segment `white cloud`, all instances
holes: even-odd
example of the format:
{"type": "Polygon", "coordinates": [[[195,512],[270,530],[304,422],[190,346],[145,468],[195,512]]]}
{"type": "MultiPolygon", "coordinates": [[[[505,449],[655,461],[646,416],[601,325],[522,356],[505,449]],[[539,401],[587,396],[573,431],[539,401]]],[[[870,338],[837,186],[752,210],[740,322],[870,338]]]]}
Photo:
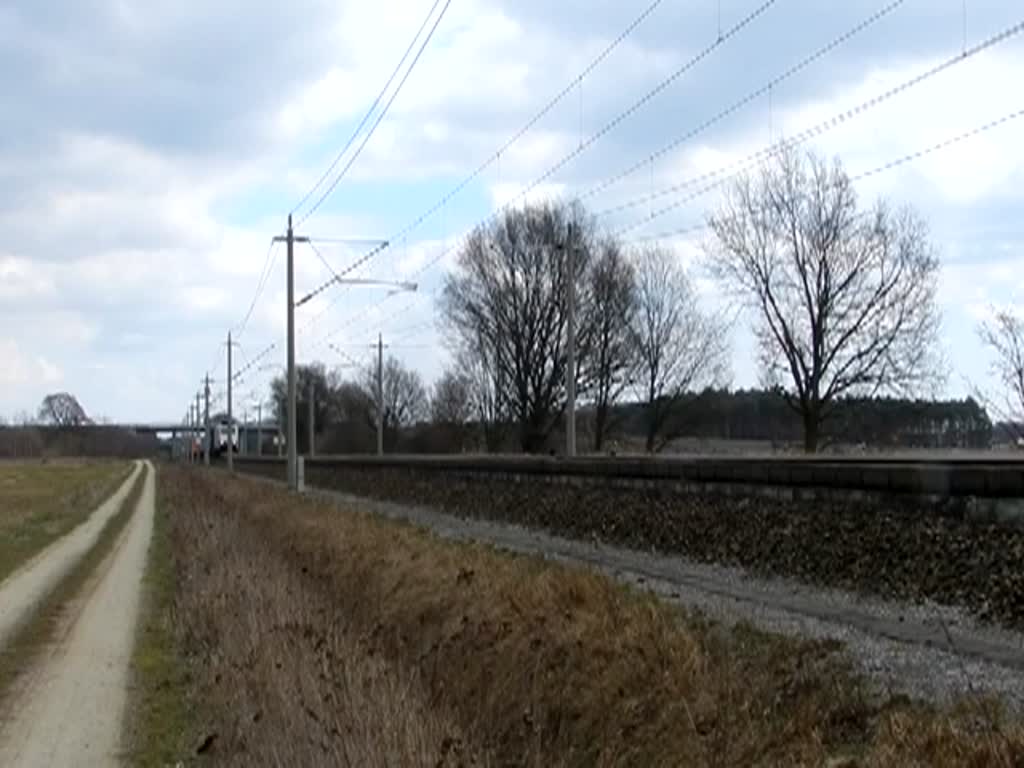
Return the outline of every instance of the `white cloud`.
{"type": "MultiPolygon", "coordinates": [[[[419,1],[183,2],[167,6],[134,0],[14,1],[0,10],[0,77],[8,107],[0,141],[0,322],[31,380],[57,377],[112,418],[176,416],[201,375],[222,350],[223,336],[247,311],[271,236],[282,232],[286,212],[320,175],[393,68],[428,7],[419,1]]],[[[620,3],[459,0],[451,9],[386,120],[349,176],[300,234],[387,237],[427,209],[514,133],[635,17],[640,8],[620,3]]],[[[349,323],[338,337],[362,339],[373,331],[432,320],[439,277],[453,265],[459,236],[496,208],[515,199],[527,185],[709,41],[715,26],[713,10],[665,4],[477,180],[414,232],[355,273],[362,277],[406,278],[449,249],[436,266],[417,276],[423,294],[401,318],[390,318],[405,305],[374,290],[327,291],[298,317],[325,314],[300,344],[349,323]]],[[[864,190],[928,206],[944,256],[993,267],[944,275],[941,301],[952,311],[1010,299],[1021,235],[1006,212],[1020,211],[1020,127],[1009,127],[872,181],[864,190]]],[[[808,17],[804,8],[779,6],[529,193],[529,201],[570,197],[685,132],[793,60],[874,10],[867,1],[842,4],[827,14],[808,17]],[[790,45],[797,22],[802,40],[790,45]]],[[[959,32],[959,12],[908,6],[779,91],[774,121],[785,131],[848,105],[933,60],[959,32]]],[[[936,88],[855,121],[817,145],[846,158],[853,172],[979,123],[1007,108],[1005,86],[1022,66],[1021,48],[1005,48],[936,88]]],[[[707,171],[765,142],[765,104],[757,104],[655,165],[589,201],[596,209],[707,171]]],[[[284,336],[283,249],[279,248],[275,267],[244,336],[247,355],[284,336]]],[[[971,33],[1000,28],[1015,10],[991,0],[971,0],[971,33]]],[[[296,250],[296,284],[301,296],[330,273],[306,248],[296,250]]],[[[708,200],[700,200],[640,231],[662,230],[698,222],[708,200]]],[[[339,270],[363,253],[359,248],[322,246],[326,258],[339,270]]],[[[409,357],[431,378],[442,364],[435,353],[409,357]]],[[[756,4],[745,0],[723,10],[733,22],[756,4]]],[[[0,412],[27,401],[0,390],[0,412]]],[[[625,223],[647,211],[635,210],[610,223],[625,223]]]]}
{"type": "Polygon", "coordinates": [[[496,209],[508,206],[519,208],[527,205],[563,199],[567,190],[567,185],[558,183],[540,184],[527,191],[527,185],[516,183],[495,184],[491,189],[491,193],[493,204],[496,209]]]}
{"type": "Polygon", "coordinates": [[[63,373],[59,367],[42,355],[34,355],[24,350],[15,340],[8,338],[0,338],[0,357],[5,363],[0,369],[0,383],[11,390],[16,395],[34,390],[41,392],[45,387],[59,383],[63,378],[63,373]]]}
{"type": "Polygon", "coordinates": [[[11,303],[32,300],[38,300],[44,297],[51,296],[55,293],[55,286],[51,278],[40,270],[35,268],[32,262],[26,259],[10,256],[0,256],[0,301],[11,303]]]}

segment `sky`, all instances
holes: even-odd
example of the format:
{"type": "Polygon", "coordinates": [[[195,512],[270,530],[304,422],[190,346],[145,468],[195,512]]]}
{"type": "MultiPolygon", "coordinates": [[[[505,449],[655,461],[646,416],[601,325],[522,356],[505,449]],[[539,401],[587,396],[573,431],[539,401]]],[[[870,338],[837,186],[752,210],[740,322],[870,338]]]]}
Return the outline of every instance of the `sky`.
{"type": "MultiPolygon", "coordinates": [[[[706,231],[693,231],[715,207],[718,189],[696,194],[695,178],[718,178],[769,145],[811,131],[804,147],[840,159],[853,177],[866,173],[1024,109],[1019,83],[1024,72],[1024,11],[1001,0],[847,0],[663,0],[580,82],[577,76],[649,7],[651,0],[452,0],[431,41],[359,158],[312,217],[303,217],[318,194],[297,210],[298,234],[314,238],[319,255],[339,271],[384,239],[391,243],[351,274],[369,280],[418,282],[415,294],[366,285],[326,290],[297,311],[297,357],[351,374],[368,361],[379,333],[394,354],[432,382],[451,359],[437,322],[437,292],[464,235],[504,203],[582,197],[604,231],[638,244],[655,236],[687,264],[709,309],[729,304],[699,258],[706,231]],[[570,84],[563,98],[445,204],[439,203],[570,84]],[[857,107],[949,59],[946,69],[863,110],[857,107]],[[767,90],[764,86],[840,37],[843,41],[767,90]],[[976,54],[962,54],[1007,29],[1013,34],[976,54]],[[607,212],[655,193],[658,199],[607,212]]],[[[47,392],[72,391],[91,416],[120,422],[180,420],[207,372],[222,403],[228,332],[234,328],[237,413],[256,408],[285,361],[285,256],[270,238],[283,233],[288,215],[328,168],[373,101],[430,9],[431,0],[295,0],[289,4],[259,0],[5,0],[0,12],[0,418],[34,412],[47,392]],[[266,268],[265,288],[242,326],[266,268]]],[[[942,265],[938,296],[949,376],[942,394],[955,397],[994,386],[976,327],[995,307],[1024,307],[1024,123],[1024,116],[858,181],[860,200],[914,206],[925,219],[942,265]]],[[[755,386],[759,380],[748,318],[741,317],[733,331],[732,386],[755,386]]],[[[295,247],[296,292],[302,297],[331,274],[309,245],[295,247]]]]}

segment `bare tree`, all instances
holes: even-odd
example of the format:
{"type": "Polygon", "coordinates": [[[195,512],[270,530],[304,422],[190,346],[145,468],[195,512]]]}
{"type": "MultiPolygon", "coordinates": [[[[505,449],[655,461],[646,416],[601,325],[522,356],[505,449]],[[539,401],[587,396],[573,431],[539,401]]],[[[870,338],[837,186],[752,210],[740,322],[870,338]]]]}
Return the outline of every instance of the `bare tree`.
{"type": "MultiPolygon", "coordinates": [[[[317,435],[324,433],[334,421],[332,397],[335,382],[322,362],[314,362],[307,365],[296,365],[296,432],[298,445],[307,446],[309,441],[309,395],[312,388],[314,405],[314,425],[317,435]]],[[[283,374],[275,377],[271,383],[271,395],[279,424],[284,428],[287,423],[287,379],[283,374]]]]}
{"type": "Polygon", "coordinates": [[[633,267],[624,255],[619,243],[610,240],[601,243],[599,253],[587,278],[589,293],[584,304],[583,366],[582,370],[584,389],[591,392],[595,412],[594,431],[594,451],[601,451],[607,434],[612,408],[626,388],[636,359],[631,330],[637,306],[636,275],[633,267]]]}
{"type": "Polygon", "coordinates": [[[503,376],[494,362],[496,358],[494,349],[482,345],[478,348],[469,350],[463,348],[457,352],[456,364],[466,377],[472,417],[479,425],[484,447],[489,453],[501,450],[506,442],[510,417],[503,376]]]}
{"type": "Polygon", "coordinates": [[[74,396],[66,392],[60,392],[47,395],[42,402],[39,409],[39,419],[41,423],[54,425],[62,427],[74,427],[86,425],[92,423],[85,411],[74,396]]]}
{"type": "Polygon", "coordinates": [[[459,352],[493,368],[498,404],[505,406],[518,426],[520,446],[527,452],[541,449],[564,409],[566,398],[566,295],[570,279],[581,287],[592,253],[593,226],[578,205],[545,204],[507,211],[495,222],[472,232],[458,257],[458,269],[447,277],[441,307],[459,352]],[[573,248],[575,269],[570,277],[565,268],[566,248],[573,248]]]}
{"type": "Polygon", "coordinates": [[[448,369],[433,386],[430,401],[430,412],[436,440],[435,446],[444,450],[461,452],[465,450],[470,436],[470,424],[474,415],[472,396],[472,383],[470,377],[461,369],[448,369]]]}
{"type": "MultiPolygon", "coordinates": [[[[398,359],[389,356],[384,362],[382,372],[383,408],[383,422],[385,438],[391,450],[396,445],[400,431],[427,417],[429,408],[427,395],[420,376],[417,372],[404,366],[398,359]]],[[[375,424],[378,411],[377,388],[377,366],[371,366],[365,370],[362,379],[362,385],[369,403],[368,415],[375,424]]]]}
{"type": "Polygon", "coordinates": [[[12,417],[11,425],[18,426],[24,427],[36,425],[39,420],[26,410],[21,410],[12,417]]]}
{"type": "MultiPolygon", "coordinates": [[[[979,331],[982,341],[994,352],[996,357],[994,368],[1006,390],[1006,403],[1005,414],[1018,432],[1022,431],[1019,426],[1024,424],[1024,319],[1010,311],[1004,310],[996,313],[993,319],[982,324],[979,331]]],[[[1017,439],[1023,438],[1024,434],[1016,434],[1017,439]]]]}
{"type": "Polygon", "coordinates": [[[432,421],[438,424],[453,426],[463,426],[473,418],[473,406],[471,396],[471,383],[469,378],[464,372],[448,369],[434,385],[430,401],[430,412],[432,421]]]}
{"type": "Polygon", "coordinates": [[[720,211],[709,218],[716,240],[707,247],[711,267],[724,284],[746,296],[759,319],[755,327],[766,383],[779,384],[788,378],[787,400],[802,415],[805,452],[818,450],[821,427],[837,399],[849,395],[875,395],[884,390],[911,391],[942,377],[935,356],[938,316],[935,299],[939,266],[922,221],[910,210],[894,212],[881,202],[868,211],[861,211],[851,181],[838,162],[831,163],[791,149],[781,153],[756,173],[744,175],[730,187],[720,211]]]}
{"type": "Polygon", "coordinates": [[[650,248],[640,253],[637,270],[636,307],[631,329],[631,339],[637,359],[634,384],[645,408],[645,445],[648,452],[660,450],[673,435],[666,434],[666,427],[686,392],[721,383],[728,366],[728,325],[716,315],[702,311],[695,291],[687,274],[673,252],[659,248],[650,248]]]}

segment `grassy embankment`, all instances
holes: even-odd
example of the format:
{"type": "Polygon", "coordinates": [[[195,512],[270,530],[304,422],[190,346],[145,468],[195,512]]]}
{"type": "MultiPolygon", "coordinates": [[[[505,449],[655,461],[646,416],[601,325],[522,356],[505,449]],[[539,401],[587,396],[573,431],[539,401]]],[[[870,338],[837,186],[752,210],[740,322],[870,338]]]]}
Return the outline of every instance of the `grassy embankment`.
{"type": "Polygon", "coordinates": [[[65,460],[42,462],[0,462],[0,582],[52,542],[64,535],[81,523],[125,480],[131,470],[131,464],[126,462],[65,460]]]}
{"type": "MultiPolygon", "coordinates": [[[[177,751],[159,753],[164,761],[194,757],[220,765],[393,765],[662,766],[689,765],[1020,765],[1024,759],[1024,727],[973,702],[948,712],[880,697],[852,672],[838,645],[769,636],[747,627],[727,629],[680,612],[587,570],[502,554],[486,547],[441,541],[418,530],[287,494],[259,481],[168,468],[160,476],[160,510],[170,572],[162,595],[164,671],[141,684],[163,702],[194,702],[188,717],[173,715],[177,751]]],[[[158,728],[139,733],[142,746],[162,733],[158,728]]]]}

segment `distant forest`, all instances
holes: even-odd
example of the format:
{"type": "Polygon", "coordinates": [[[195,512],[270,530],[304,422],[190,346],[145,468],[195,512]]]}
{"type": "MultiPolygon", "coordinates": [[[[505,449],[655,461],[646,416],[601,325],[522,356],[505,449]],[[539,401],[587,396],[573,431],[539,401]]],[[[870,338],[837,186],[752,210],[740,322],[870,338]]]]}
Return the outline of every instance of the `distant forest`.
{"type": "MultiPolygon", "coordinates": [[[[935,401],[888,398],[840,399],[825,422],[821,449],[866,447],[873,450],[912,449],[983,449],[1015,442],[1024,432],[1011,424],[993,424],[984,408],[974,399],[935,401]]],[[[802,443],[801,416],[786,401],[782,393],[760,390],[710,390],[686,396],[673,410],[665,432],[667,440],[663,450],[671,452],[687,439],[769,443],[778,450],[798,450],[802,443]]],[[[388,453],[434,453],[485,452],[518,452],[514,425],[490,425],[487,430],[500,433],[496,439],[486,438],[480,424],[471,420],[460,425],[425,419],[386,433],[385,444],[388,453]]],[[[318,449],[325,453],[372,453],[376,447],[371,419],[363,417],[341,421],[325,426],[318,436],[318,449]]],[[[623,403],[612,407],[608,427],[608,443],[603,451],[643,451],[646,412],[640,403],[623,403]]],[[[594,410],[583,404],[578,411],[578,438],[580,453],[592,452],[594,410]]],[[[565,442],[561,425],[551,433],[540,451],[561,454],[565,442]]],[[[306,445],[305,403],[298,408],[299,446],[306,445]]]]}
{"type": "MultiPolygon", "coordinates": [[[[983,407],[973,399],[936,401],[889,398],[847,398],[837,401],[834,409],[823,425],[825,444],[864,445],[876,448],[988,448],[995,442],[1011,442],[1012,425],[994,425],[983,407]]],[[[789,405],[781,393],[762,390],[727,391],[710,389],[687,397],[673,416],[671,434],[676,437],[687,437],[798,443],[802,438],[802,426],[799,414],[789,405]]],[[[617,407],[616,418],[619,433],[630,436],[643,433],[643,411],[639,405],[625,404],[617,407]]]]}

